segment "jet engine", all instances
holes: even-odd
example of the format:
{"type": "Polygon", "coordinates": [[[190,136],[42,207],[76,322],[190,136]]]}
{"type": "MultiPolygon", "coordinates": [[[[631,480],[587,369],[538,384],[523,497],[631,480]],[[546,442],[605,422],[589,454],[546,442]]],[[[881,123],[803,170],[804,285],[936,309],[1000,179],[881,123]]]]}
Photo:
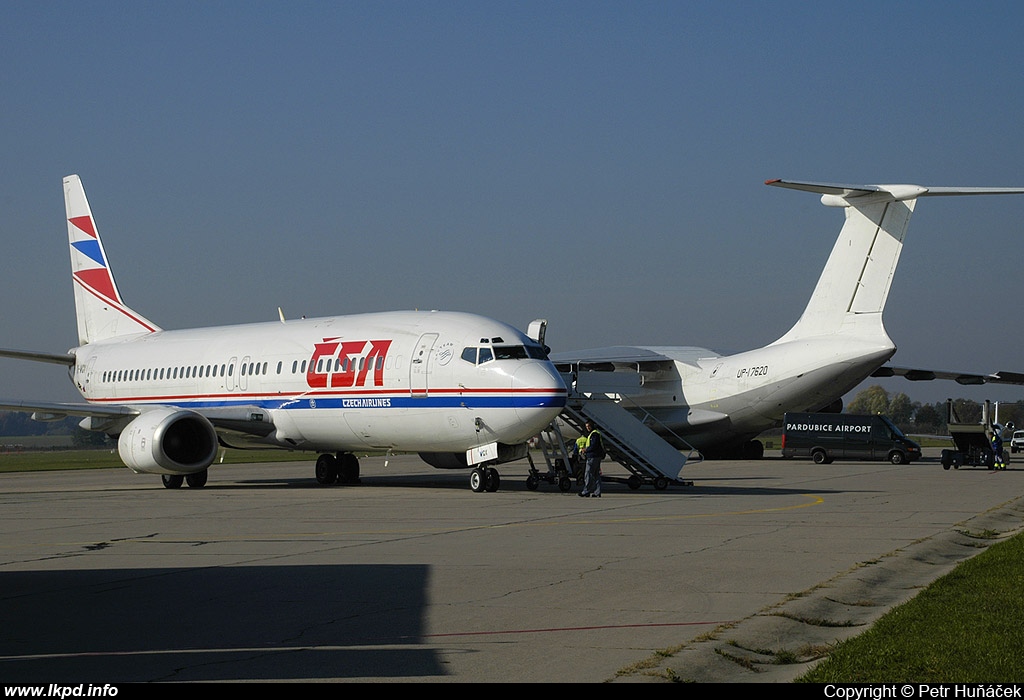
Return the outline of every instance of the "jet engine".
{"type": "Polygon", "coordinates": [[[136,473],[145,473],[183,475],[198,473],[208,468],[216,456],[218,441],[214,427],[204,416],[191,411],[173,408],[158,408],[141,414],[124,429],[118,439],[118,452],[125,465],[136,473]]]}

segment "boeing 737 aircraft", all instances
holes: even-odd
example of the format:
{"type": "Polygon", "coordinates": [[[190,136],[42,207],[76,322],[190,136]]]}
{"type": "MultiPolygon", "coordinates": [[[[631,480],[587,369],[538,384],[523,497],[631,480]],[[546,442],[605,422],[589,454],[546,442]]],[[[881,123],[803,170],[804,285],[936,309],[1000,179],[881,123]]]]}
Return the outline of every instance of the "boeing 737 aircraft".
{"type": "Polygon", "coordinates": [[[164,330],[125,304],[116,285],[79,177],[74,174],[63,179],[79,341],[66,355],[1,349],[0,356],[63,364],[87,404],[0,402],[0,408],[31,412],[41,420],[83,415],[82,427],[117,437],[120,458],[134,472],[160,474],[165,487],[203,487],[219,446],[246,448],[277,448],[320,452],[314,473],[321,484],[358,480],[357,450],[373,449],[417,452],[435,467],[473,467],[469,483],[474,491],[497,490],[500,477],[492,465],[526,456],[526,442],[558,416],[566,402],[566,388],[543,348],[542,323],[530,324],[533,338],[504,323],[462,312],[390,312],[184,330],[164,330]]]}
{"type": "Polygon", "coordinates": [[[772,180],[767,185],[819,193],[823,204],[844,209],[846,220],[804,313],[785,335],[765,347],[727,357],[700,347],[645,347],[621,346],[551,355],[560,370],[575,377],[573,391],[579,395],[605,394],[621,401],[621,405],[650,423],[679,447],[696,448],[709,457],[760,458],[764,445],[753,438],[765,430],[780,425],[785,412],[841,411],[843,395],[868,377],[901,375],[913,379],[951,378],[964,383],[1024,383],[1023,375],[1010,373],[982,375],[882,367],[897,350],[883,327],[882,314],[914,207],[919,197],[956,195],[1024,193],[1024,188],[929,188],[913,185],[850,185],[772,180]]]}

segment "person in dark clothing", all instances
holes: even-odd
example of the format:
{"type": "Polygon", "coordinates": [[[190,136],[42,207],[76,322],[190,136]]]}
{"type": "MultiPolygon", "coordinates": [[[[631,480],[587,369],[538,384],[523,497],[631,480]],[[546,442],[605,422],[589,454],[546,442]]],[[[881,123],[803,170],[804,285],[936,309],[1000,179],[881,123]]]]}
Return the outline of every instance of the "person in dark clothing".
{"type": "Polygon", "coordinates": [[[589,420],[585,424],[585,431],[587,440],[584,454],[586,461],[586,466],[583,490],[579,493],[579,497],[601,497],[601,481],[600,464],[606,453],[603,442],[603,436],[589,420]]]}

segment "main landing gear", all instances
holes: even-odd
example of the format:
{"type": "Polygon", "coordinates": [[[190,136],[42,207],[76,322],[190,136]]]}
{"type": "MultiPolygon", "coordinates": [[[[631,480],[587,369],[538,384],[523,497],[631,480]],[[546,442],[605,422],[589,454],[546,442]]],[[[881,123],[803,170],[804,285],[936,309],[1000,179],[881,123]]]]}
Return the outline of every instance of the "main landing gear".
{"type": "Polygon", "coordinates": [[[486,491],[489,492],[494,492],[498,490],[500,485],[500,476],[497,470],[492,467],[480,466],[472,469],[470,476],[470,487],[472,491],[478,493],[486,491]]]}
{"type": "Polygon", "coordinates": [[[185,482],[191,488],[201,488],[206,485],[208,477],[208,470],[202,470],[202,471],[187,475],[173,475],[165,474],[161,475],[163,486],[168,489],[179,489],[185,482]]]}
{"type": "Polygon", "coordinates": [[[330,485],[335,483],[348,484],[356,484],[360,482],[358,457],[351,453],[339,453],[335,455],[327,453],[318,456],[315,466],[315,476],[318,483],[322,485],[330,485]]]}

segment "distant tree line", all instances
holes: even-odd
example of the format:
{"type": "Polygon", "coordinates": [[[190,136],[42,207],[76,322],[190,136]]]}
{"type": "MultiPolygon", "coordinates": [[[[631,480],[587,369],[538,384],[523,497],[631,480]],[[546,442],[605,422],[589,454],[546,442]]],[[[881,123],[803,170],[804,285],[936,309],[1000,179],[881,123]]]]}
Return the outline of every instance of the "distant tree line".
{"type": "MultiPolygon", "coordinates": [[[[947,434],[947,405],[945,401],[930,404],[911,401],[907,395],[901,392],[890,395],[880,386],[875,385],[861,391],[845,408],[846,413],[863,415],[884,414],[906,433],[942,435],[947,434]]],[[[960,422],[982,422],[982,404],[969,399],[958,398],[953,400],[954,410],[960,422]]],[[[1000,423],[1013,422],[1015,426],[1024,426],[1024,400],[1012,403],[1000,402],[998,416],[1000,423]]]]}
{"type": "Polygon", "coordinates": [[[72,436],[72,442],[77,447],[100,447],[108,444],[108,438],[102,433],[83,430],[78,424],[82,418],[70,417],[57,421],[36,421],[31,419],[31,414],[18,412],[10,412],[0,411],[0,437],[39,436],[47,435],[58,436],[72,436]]]}

